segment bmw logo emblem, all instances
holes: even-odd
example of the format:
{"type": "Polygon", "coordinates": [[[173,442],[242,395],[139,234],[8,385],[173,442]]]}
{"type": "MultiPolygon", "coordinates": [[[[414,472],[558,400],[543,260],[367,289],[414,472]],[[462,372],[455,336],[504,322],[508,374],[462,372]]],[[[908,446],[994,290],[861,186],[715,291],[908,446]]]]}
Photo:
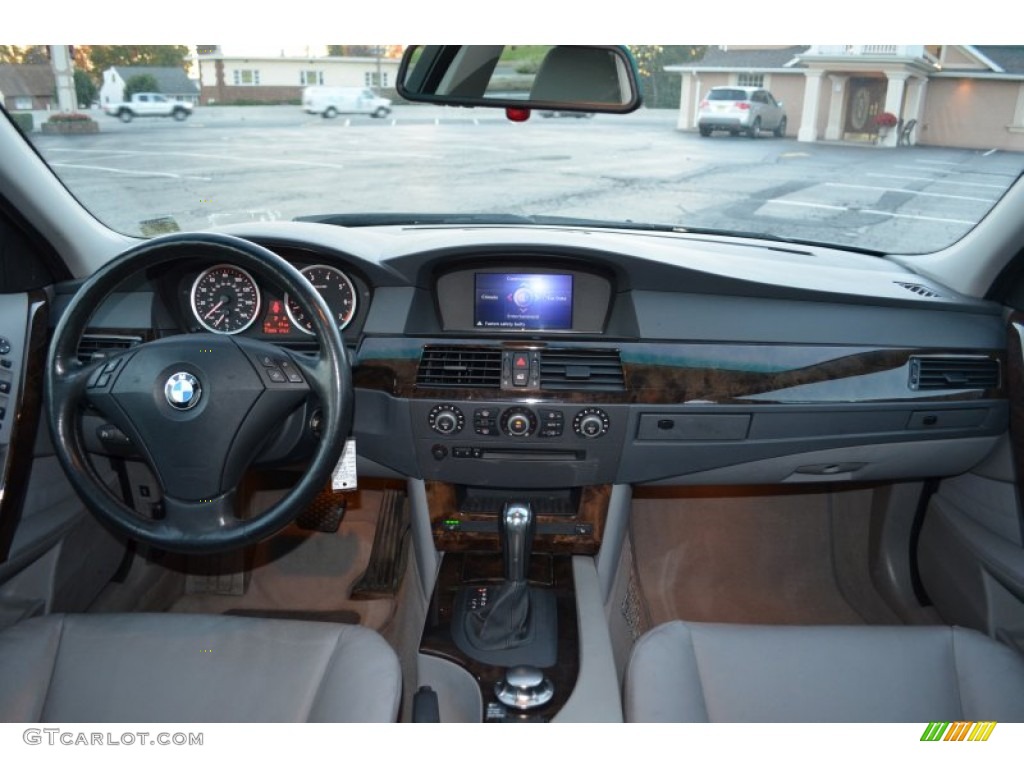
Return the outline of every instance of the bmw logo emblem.
{"type": "Polygon", "coordinates": [[[202,392],[200,384],[197,378],[188,372],[179,372],[172,375],[165,384],[164,393],[169,404],[174,408],[180,410],[188,410],[198,404],[202,392]]]}

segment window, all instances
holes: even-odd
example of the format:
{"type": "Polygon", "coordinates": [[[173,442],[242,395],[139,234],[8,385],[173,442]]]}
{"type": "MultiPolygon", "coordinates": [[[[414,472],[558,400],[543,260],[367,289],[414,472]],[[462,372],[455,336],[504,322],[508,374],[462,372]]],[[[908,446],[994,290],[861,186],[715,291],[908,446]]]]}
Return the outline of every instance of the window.
{"type": "Polygon", "coordinates": [[[364,75],[364,84],[368,87],[372,87],[379,86],[384,88],[388,87],[388,74],[390,73],[384,72],[381,73],[381,83],[377,83],[378,76],[378,72],[366,72],[364,75]]]}
{"type": "Polygon", "coordinates": [[[736,86],[755,87],[759,88],[764,86],[764,74],[746,73],[741,73],[737,75],[737,79],[736,86]]]}
{"type": "Polygon", "coordinates": [[[259,74],[259,70],[252,70],[248,69],[238,70],[233,70],[233,84],[245,86],[258,86],[260,83],[259,74]]]}
{"type": "Polygon", "coordinates": [[[33,107],[33,101],[31,96],[17,96],[14,101],[14,110],[31,110],[33,107]]]}
{"type": "Polygon", "coordinates": [[[323,85],[324,83],[323,71],[305,70],[300,72],[300,85],[323,85]]]}

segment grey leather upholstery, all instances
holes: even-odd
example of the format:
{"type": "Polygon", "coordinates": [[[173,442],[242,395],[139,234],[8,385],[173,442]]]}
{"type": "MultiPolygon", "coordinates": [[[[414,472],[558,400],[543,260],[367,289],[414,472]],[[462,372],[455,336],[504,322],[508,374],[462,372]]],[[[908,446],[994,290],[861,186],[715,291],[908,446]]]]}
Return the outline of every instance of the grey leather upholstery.
{"type": "Polygon", "coordinates": [[[55,615],[28,620],[0,633],[0,722],[368,722],[396,720],[401,692],[401,675],[397,655],[374,631],[356,626],[211,615],[165,614],[55,615]]]}
{"type": "Polygon", "coordinates": [[[656,627],[636,642],[627,669],[625,683],[625,717],[630,722],[849,722],[1024,721],[1024,657],[972,629],[943,627],[775,627],[673,622],[656,627]]]}

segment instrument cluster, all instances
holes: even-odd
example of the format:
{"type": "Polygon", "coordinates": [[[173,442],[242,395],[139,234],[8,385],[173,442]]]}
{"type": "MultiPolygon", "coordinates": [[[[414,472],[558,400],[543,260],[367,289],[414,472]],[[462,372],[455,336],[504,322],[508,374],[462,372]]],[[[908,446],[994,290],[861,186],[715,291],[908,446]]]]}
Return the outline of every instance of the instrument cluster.
{"type": "MultiPolygon", "coordinates": [[[[252,327],[259,320],[258,330],[268,336],[291,335],[294,330],[306,335],[313,335],[313,322],[298,302],[286,294],[275,293],[271,290],[262,288],[253,276],[246,270],[230,264],[218,264],[205,269],[194,278],[189,291],[189,304],[192,315],[202,329],[219,334],[238,334],[252,327]]],[[[336,267],[323,264],[304,266],[300,271],[310,282],[324,300],[340,330],[344,330],[352,321],[359,305],[359,292],[351,277],[336,267]]]]}

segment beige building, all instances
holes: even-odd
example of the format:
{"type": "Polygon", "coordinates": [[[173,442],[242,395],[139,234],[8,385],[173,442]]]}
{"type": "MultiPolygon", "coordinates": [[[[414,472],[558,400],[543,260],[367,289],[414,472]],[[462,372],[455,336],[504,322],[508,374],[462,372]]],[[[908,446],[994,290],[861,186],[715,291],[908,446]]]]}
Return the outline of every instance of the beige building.
{"type": "Polygon", "coordinates": [[[211,53],[197,55],[196,62],[201,92],[200,97],[201,103],[280,103],[299,102],[304,87],[312,85],[368,87],[383,90],[393,90],[399,63],[399,59],[373,56],[275,57],[244,57],[224,55],[218,51],[211,53]]]}
{"type": "Polygon", "coordinates": [[[49,64],[0,64],[0,102],[8,111],[23,111],[55,108],[57,104],[55,78],[52,68],[49,64]]]}
{"type": "Polygon", "coordinates": [[[896,146],[902,128],[907,142],[941,146],[1024,151],[1024,46],[824,45],[804,46],[721,46],[709,48],[702,60],[665,68],[681,75],[681,99],[677,127],[682,130],[695,130],[699,104],[711,87],[722,85],[747,85],[765,88],[784,104],[788,117],[788,133],[801,141],[851,141],[896,146]],[[884,111],[897,116],[898,128],[880,136],[873,119],[884,111]]]}

